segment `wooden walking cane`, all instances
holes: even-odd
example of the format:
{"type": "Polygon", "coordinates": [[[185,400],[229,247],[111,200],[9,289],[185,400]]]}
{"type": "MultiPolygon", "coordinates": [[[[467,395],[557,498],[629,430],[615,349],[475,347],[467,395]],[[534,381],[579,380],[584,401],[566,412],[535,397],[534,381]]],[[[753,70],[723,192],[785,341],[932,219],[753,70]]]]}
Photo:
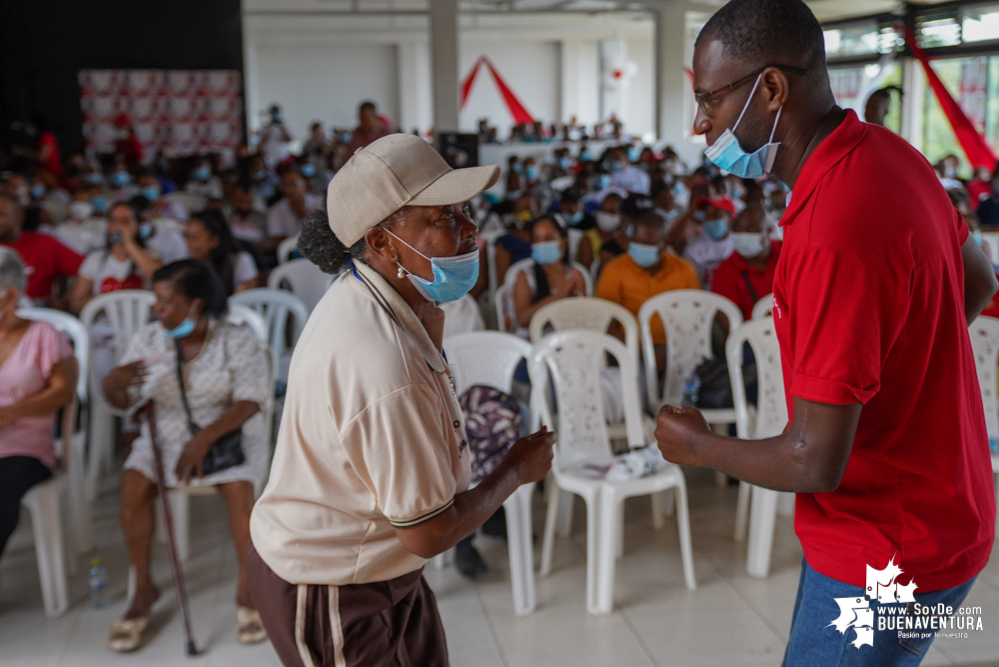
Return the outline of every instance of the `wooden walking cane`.
{"type": "Polygon", "coordinates": [[[153,402],[149,401],[138,411],[145,415],[149,427],[151,447],[153,451],[154,465],[156,476],[156,485],[165,525],[171,569],[183,627],[187,656],[194,656],[198,654],[191,627],[188,601],[180,563],[177,552],[171,511],[160,450],[156,441],[155,415],[153,402]]]}

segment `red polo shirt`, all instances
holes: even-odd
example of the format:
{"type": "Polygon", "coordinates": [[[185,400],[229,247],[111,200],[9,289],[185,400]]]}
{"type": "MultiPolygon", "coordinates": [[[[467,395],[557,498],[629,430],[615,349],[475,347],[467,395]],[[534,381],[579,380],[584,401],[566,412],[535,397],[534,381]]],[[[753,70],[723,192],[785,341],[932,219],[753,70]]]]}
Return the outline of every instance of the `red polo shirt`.
{"type": "Polygon", "coordinates": [[[753,307],[759,299],[770,294],[782,245],[780,241],[771,240],[771,250],[766,266],[762,270],[750,265],[738,252],[734,252],[718,266],[714,273],[711,287],[712,291],[732,301],[741,309],[745,321],[751,320],[753,307]]]}
{"type": "Polygon", "coordinates": [[[911,146],[888,130],[863,123],[850,110],[842,123],[818,147],[803,167],[783,220],[784,243],[774,283],[774,317],[780,347],[789,414],[793,414],[792,397],[828,404],[864,404],[853,447],[840,487],[831,493],[797,494],[795,526],[808,563],[820,573],[851,585],[866,586],[866,564],[881,570],[891,557],[924,593],[964,584],[986,566],[993,544],[996,510],[992,471],[980,391],[964,313],[964,278],[961,246],[969,234],[966,224],[951,204],[929,163],[911,146]]]}
{"type": "Polygon", "coordinates": [[[1,244],[11,248],[19,254],[25,266],[27,276],[26,295],[33,300],[48,300],[52,295],[55,278],[62,276],[69,277],[75,276],[83,260],[82,256],[68,248],[53,237],[46,234],[24,231],[14,244],[1,244]]]}

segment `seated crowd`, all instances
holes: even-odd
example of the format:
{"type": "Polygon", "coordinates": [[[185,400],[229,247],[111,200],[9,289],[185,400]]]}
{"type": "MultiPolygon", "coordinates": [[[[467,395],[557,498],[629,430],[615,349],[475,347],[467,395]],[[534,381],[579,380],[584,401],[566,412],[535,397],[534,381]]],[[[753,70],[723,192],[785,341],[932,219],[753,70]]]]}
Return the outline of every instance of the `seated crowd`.
{"type": "MultiPolygon", "coordinates": [[[[151,290],[155,295],[155,321],[133,335],[121,360],[113,358],[108,321],[99,318],[91,327],[93,363],[110,404],[124,411],[151,397],[160,405],[155,437],[163,453],[167,485],[200,484],[216,486],[228,505],[231,530],[241,565],[254,494],[268,451],[260,418],[268,393],[269,360],[264,347],[242,328],[224,322],[228,296],[265,285],[283,240],[296,238],[308,213],[325,208],[327,184],[353,151],[390,132],[371,103],[363,103],[355,131],[328,137],[317,122],[297,155],[287,149],[291,136],[276,105],[254,152],[243,146],[229,166],[219,156],[159,157],[143,162],[136,146],[97,159],[74,153],[64,161],[23,162],[0,174],[0,552],[16,525],[22,496],[58,469],[52,439],[56,412],[72,398],[73,349],[50,325],[18,318],[18,306],[43,306],[79,314],[94,297],[124,289],[151,290]],[[241,429],[245,463],[200,478],[199,463],[217,438],[241,429]]],[[[749,319],[756,303],[770,293],[781,248],[779,220],[786,206],[787,188],[773,179],[744,180],[720,173],[708,163],[691,169],[668,147],[662,152],[627,140],[617,119],[590,136],[574,121],[560,128],[520,128],[519,141],[571,139],[544,158],[511,156],[506,163],[504,186],[464,209],[478,226],[482,265],[479,281],[465,304],[473,329],[484,325],[474,301],[489,289],[489,274],[510,295],[501,328],[526,336],[532,317],[543,306],[565,298],[590,295],[619,304],[636,316],[648,299],[671,290],[706,289],[726,297],[749,319]],[[601,154],[591,153],[586,140],[609,139],[601,154]]],[[[128,610],[112,627],[110,646],[123,651],[137,648],[158,592],[149,574],[155,488],[149,428],[124,419],[127,453],[121,484],[121,520],[137,588],[128,610]]],[[[999,175],[978,174],[966,183],[958,180],[945,159],[938,168],[942,181],[981,244],[981,229],[999,229],[999,175]]],[[[236,598],[238,638],[248,644],[266,638],[241,571],[236,598]]],[[[486,569],[475,553],[458,561],[462,571],[475,577],[486,569]]],[[[666,345],[663,325],[653,322],[653,343],[666,345]]],[[[483,126],[483,140],[496,135],[483,126]]]]}

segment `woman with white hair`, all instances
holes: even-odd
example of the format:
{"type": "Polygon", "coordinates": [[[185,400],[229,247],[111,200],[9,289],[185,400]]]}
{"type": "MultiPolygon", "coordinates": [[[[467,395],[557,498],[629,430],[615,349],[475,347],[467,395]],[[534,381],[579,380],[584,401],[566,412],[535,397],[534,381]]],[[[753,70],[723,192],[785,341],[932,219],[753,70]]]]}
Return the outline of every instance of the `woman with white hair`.
{"type": "Polygon", "coordinates": [[[24,291],[26,280],[24,266],[19,256],[12,250],[0,246],[0,556],[18,522],[21,499],[34,486],[51,477],[57,463],[53,440],[56,412],[70,401],[74,390],[76,367],[68,341],[51,324],[23,319],[16,315],[17,303],[24,291]]]}

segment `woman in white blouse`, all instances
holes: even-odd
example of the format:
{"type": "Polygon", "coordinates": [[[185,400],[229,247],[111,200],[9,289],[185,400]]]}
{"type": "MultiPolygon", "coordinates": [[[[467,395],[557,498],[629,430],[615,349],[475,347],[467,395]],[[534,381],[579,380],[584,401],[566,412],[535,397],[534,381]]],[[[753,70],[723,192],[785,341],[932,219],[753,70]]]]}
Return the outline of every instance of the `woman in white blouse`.
{"type": "MultiPolygon", "coordinates": [[[[269,362],[265,348],[247,330],[223,321],[228,306],[221,283],[203,261],[189,258],[162,267],[153,277],[156,321],[135,332],[119,365],[105,378],[104,389],[110,403],[122,410],[153,400],[155,407],[156,441],[162,453],[166,487],[213,485],[228,504],[230,528],[241,565],[237,597],[237,635],[240,642],[255,643],[267,637],[249,595],[242,565],[249,534],[249,518],[254,502],[254,482],[263,476],[268,452],[262,411],[269,397],[269,362]],[[222,437],[239,430],[245,462],[205,475],[202,466],[208,452],[222,437]],[[178,375],[185,377],[182,391],[178,375]],[[184,409],[185,398],[191,413],[184,409]]],[[[143,423],[142,432],[126,461],[121,483],[121,521],[136,579],[136,592],[126,613],[113,624],[108,645],[117,652],[138,649],[153,606],[159,595],[149,570],[156,490],[153,453],[147,423],[143,423]]]]}
{"type": "Polygon", "coordinates": [[[193,215],[186,223],[184,236],[190,256],[202,260],[212,267],[224,286],[227,295],[257,287],[258,269],[250,253],[240,250],[222,211],[217,209],[207,209],[193,215]]]}

